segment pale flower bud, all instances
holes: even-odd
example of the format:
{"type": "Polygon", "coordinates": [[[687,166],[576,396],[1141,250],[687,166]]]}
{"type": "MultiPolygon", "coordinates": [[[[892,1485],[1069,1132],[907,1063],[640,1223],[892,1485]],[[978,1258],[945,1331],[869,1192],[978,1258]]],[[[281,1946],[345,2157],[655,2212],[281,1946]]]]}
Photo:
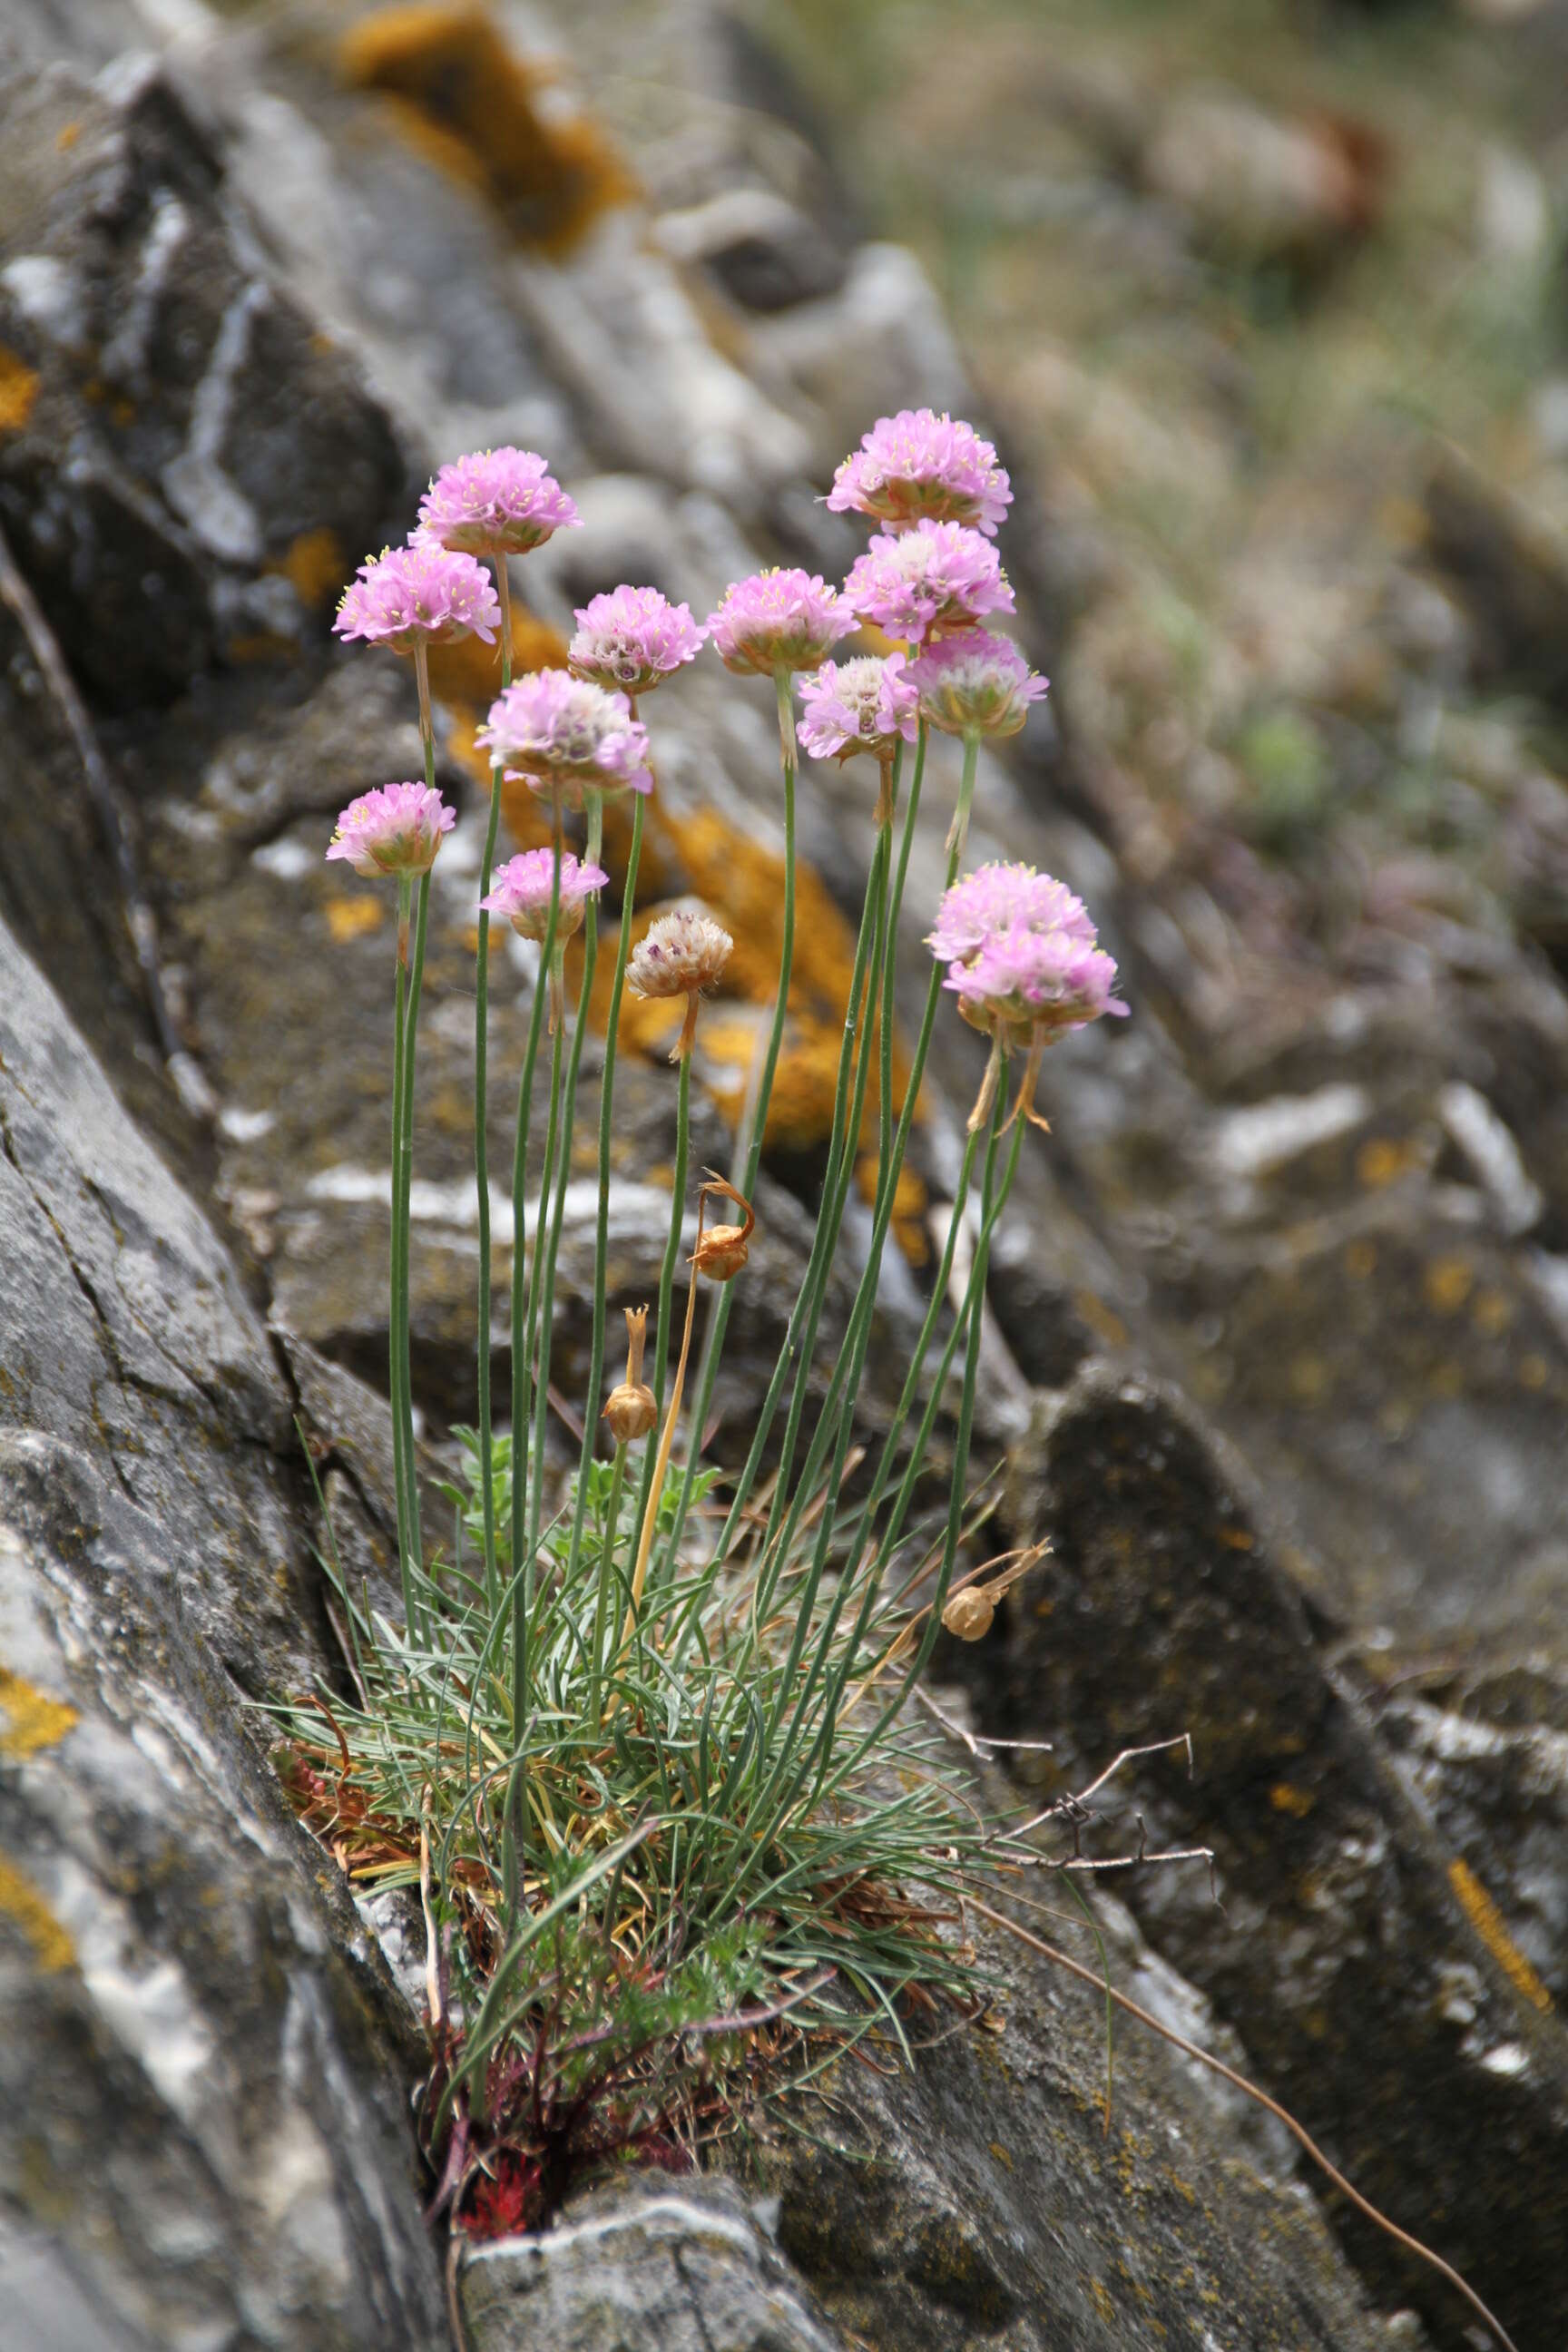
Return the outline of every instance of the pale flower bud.
{"type": "Polygon", "coordinates": [[[989,1632],[994,1618],[994,1601],[984,1589],[972,1586],[952,1593],[942,1611],[942,1621],[944,1630],[961,1641],[971,1643],[980,1640],[989,1632]]]}

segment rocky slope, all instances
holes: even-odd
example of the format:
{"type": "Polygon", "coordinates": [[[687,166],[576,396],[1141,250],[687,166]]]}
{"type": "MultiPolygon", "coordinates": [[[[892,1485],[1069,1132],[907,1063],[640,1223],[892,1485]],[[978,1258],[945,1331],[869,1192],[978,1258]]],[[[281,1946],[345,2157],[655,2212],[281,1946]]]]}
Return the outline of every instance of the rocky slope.
{"type": "MultiPolygon", "coordinates": [[[[931,2052],[911,2078],[842,2069],[816,2145],[764,2142],[737,2187],[663,2181],[574,2205],[562,2229],[468,2263],[444,2291],[425,2231],[403,2095],[417,2064],[416,2023],[385,1955],[279,1805],[256,1705],[331,1664],[299,1413],[356,1558],[384,1559],[385,910],[321,862],[328,820],[356,789],[411,771],[416,756],[405,678],[378,656],[336,657],[325,622],[341,580],[365,549],[405,528],[413,490],[435,461],[501,440],[545,446],[588,527],[530,561],[520,654],[558,659],[572,603],[623,576],[701,609],[757,560],[838,570],[854,536],[816,502],[832,464],[879,408],[976,396],[928,278],[907,248],[866,235],[799,90],[752,21],[689,0],[558,16],[307,13],[18,0],[0,27],[0,2343],[421,2347],[448,2340],[451,2295],[477,2347],[1380,2346],[1467,2340],[1449,2293],[1315,2190],[1283,2139],[1186,2063],[1124,2030],[1109,2137],[1100,2121],[1103,2010],[1012,1946],[991,2025],[931,2052]]],[[[1557,2352],[1567,2266],[1563,1234],[1568,1008],[1554,961],[1563,794],[1549,744],[1486,698],[1497,676],[1559,694],[1567,577],[1550,528],[1468,458],[1432,472],[1429,530],[1359,601],[1328,597],[1313,675],[1247,692],[1207,650],[1197,685],[1148,545],[1129,538],[1129,471],[1241,498],[1230,441],[1095,398],[1093,436],[1069,436],[1071,353],[999,349],[984,394],[1032,480],[1008,557],[1066,725],[984,772],[979,851],[1026,855],[1068,877],[1117,933],[1135,1006],[1125,1034],[1088,1034],[1050,1058],[1052,1134],[1001,1237],[985,1444],[1013,1450],[1005,1517],[1055,1547],[987,1644],[950,1663],[980,1729],[1057,1747],[1020,1776],[1046,1801],[1082,1784],[1120,1748],[1190,1731],[1198,1768],[1134,1767],[1114,1786],[1110,1839],[1215,1848],[1221,1908],[1205,1875],[1155,1872],[1106,1908],[1113,1971],[1160,2015],[1258,2074],[1405,2226],[1472,2269],[1524,2352],[1557,2352]],[[1367,779],[1437,696],[1449,835],[1403,842],[1367,779]],[[1333,777],[1355,804],[1290,862],[1301,791],[1333,777]]],[[[692,889],[722,910],[747,953],[707,1031],[700,1156],[719,1158],[768,1001],[779,850],[769,719],[716,666],[660,696],[648,898],[692,889]]],[[[463,805],[439,871],[420,1098],[415,1349],[433,1426],[468,1408],[473,733],[484,670],[455,659],[438,677],[444,782],[463,805]]],[[[1068,114],[1126,255],[1212,295],[1227,189],[1279,186],[1290,122],[1081,76],[1068,114]]],[[[763,1209],[769,1276],[736,1321],[729,1437],[742,1424],[805,1238],[838,991],[869,839],[869,804],[819,771],[803,809],[813,875],[763,1209]]],[[[655,1034],[627,1060],[613,1283],[629,1299],[658,1255],[673,1088],[655,1034]]],[[[956,1023],[942,1037],[881,1359],[894,1363],[974,1064],[956,1023]]],[[[1304,223],[1253,207],[1253,231],[1313,269],[1377,238],[1364,158],[1304,223]]],[[[495,964],[496,1165],[526,997],[508,949],[495,964]]],[[[941,764],[910,909],[929,905],[952,781],[941,764]]],[[[1268,610],[1234,550],[1226,576],[1238,615],[1268,610]]],[[[564,1383],[581,1376],[581,1313],[567,1285],[564,1383]]]]}

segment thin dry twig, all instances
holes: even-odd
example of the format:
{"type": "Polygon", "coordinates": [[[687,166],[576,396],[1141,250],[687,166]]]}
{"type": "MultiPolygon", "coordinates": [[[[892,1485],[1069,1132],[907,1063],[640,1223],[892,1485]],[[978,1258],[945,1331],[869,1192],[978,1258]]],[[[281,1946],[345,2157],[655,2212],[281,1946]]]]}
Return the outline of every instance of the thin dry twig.
{"type": "Polygon", "coordinates": [[[1477,2293],[1447,2261],[1378,2210],[1339,2171],[1295,2117],[1259,2086],[1153,2015],[1134,2000],[1107,1983],[1092,1970],[972,1895],[971,1907],[1041,1956],[1087,1983],[1185,2054],[1207,2067],[1274,2116],[1288,2129],[1329,2179],[1364,2217],[1445,2278],[1493,2333],[1505,2352],[1518,2352],[1518,2347],[1477,2293]]]}

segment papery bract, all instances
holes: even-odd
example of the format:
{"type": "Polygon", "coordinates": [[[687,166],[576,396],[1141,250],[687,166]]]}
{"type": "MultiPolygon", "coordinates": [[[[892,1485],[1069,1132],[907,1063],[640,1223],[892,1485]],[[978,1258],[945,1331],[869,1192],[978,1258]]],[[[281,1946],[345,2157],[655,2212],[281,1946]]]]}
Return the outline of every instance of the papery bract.
{"type": "Polygon", "coordinates": [[[709,632],[694,620],[687,604],[670,603],[657,588],[622,585],[595,597],[574,614],[578,625],[567,650],[572,674],[633,696],[649,692],[676,669],[694,658],[709,632]]]}
{"type": "Polygon", "coordinates": [[[633,718],[626,697],[558,669],[535,672],[517,681],[494,701],[477,740],[510,775],[521,776],[536,788],[576,803],[584,792],[650,791],[652,780],[647,766],[649,746],[646,729],[633,718]]]}
{"type": "Polygon", "coordinates": [[[443,837],[455,824],[455,815],[437,792],[421,782],[400,782],[374,789],[353,799],[340,814],[326,856],[329,861],[343,859],[366,878],[407,877],[429,872],[443,837]]]}
{"type": "Polygon", "coordinates": [[[578,527],[581,520],[574,503],[548,471],[545,459],[534,453],[510,446],[467,455],[441,468],[421,501],[416,539],[476,556],[521,555],[543,544],[556,530],[578,527]]]}
{"type": "Polygon", "coordinates": [[[1015,611],[1014,595],[994,546],[979,532],[957,522],[921,520],[904,531],[880,533],[853,565],[844,586],[844,600],[859,615],[879,625],[889,635],[918,644],[935,633],[974,628],[987,614],[1015,611]]]}
{"type": "Polygon", "coordinates": [[[837,643],[858,627],[856,614],[823,579],[797,568],[766,571],[731,584],[707,625],[721,658],[732,672],[773,675],[816,669],[837,643]]]}
{"type": "Polygon", "coordinates": [[[879,520],[890,530],[904,530],[924,520],[951,521],[971,526],[994,537],[1013,499],[1007,473],[996,465],[996,449],[967,423],[926,408],[881,418],[863,437],[860,448],[840,464],[826,504],[835,511],[859,511],[879,520]]]}
{"type": "Polygon", "coordinates": [[[432,541],[420,541],[367,559],[344,592],[332,627],[341,637],[386,645],[398,653],[412,654],[418,644],[447,644],[473,633],[492,643],[501,617],[496,592],[488,571],[470,555],[449,551],[432,541]]]}
{"type": "Polygon", "coordinates": [[[636,994],[645,998],[662,998],[694,993],[712,988],[724,971],[733,948],[732,937],[708,915],[697,910],[679,908],[656,919],[632,950],[627,967],[627,983],[636,994]]]}
{"type": "Polygon", "coordinates": [[[845,760],[860,751],[882,760],[891,758],[900,740],[913,742],[918,730],[917,695],[905,672],[905,656],[896,653],[886,657],[862,656],[842,663],[827,662],[802,682],[802,712],[797,730],[800,742],[814,758],[845,760]]]}
{"type": "MultiPolygon", "coordinates": [[[[542,942],[546,936],[551,905],[554,891],[555,852],[542,847],[517,855],[495,871],[492,891],[479,903],[485,910],[509,920],[521,936],[542,942]]],[[[556,938],[563,940],[581,928],[587,902],[608,883],[607,872],[596,865],[581,861],[571,852],[562,852],[556,938]]]]}

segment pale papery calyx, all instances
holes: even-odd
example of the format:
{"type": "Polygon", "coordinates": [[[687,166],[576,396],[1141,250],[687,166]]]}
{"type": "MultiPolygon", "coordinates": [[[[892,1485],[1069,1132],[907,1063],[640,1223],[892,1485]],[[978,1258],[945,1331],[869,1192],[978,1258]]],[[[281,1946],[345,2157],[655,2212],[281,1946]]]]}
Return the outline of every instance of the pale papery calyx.
{"type": "Polygon", "coordinates": [[[418,646],[451,643],[472,633],[492,643],[500,620],[499,602],[489,572],[470,555],[449,551],[432,541],[419,541],[368,558],[342,595],[333,626],[339,636],[384,645],[402,654],[413,654],[418,646]]]}
{"type": "Polygon", "coordinates": [[[1015,611],[1014,593],[994,546],[976,530],[957,522],[921,520],[904,531],[880,533],[853,565],[844,586],[844,600],[861,618],[874,622],[892,637],[918,644],[936,635],[975,628],[987,615],[1015,611]]]}
{"type": "Polygon", "coordinates": [[[465,456],[439,469],[421,502],[416,538],[474,556],[501,557],[526,554],[544,543],[558,530],[580,527],[577,506],[550,473],[542,456],[509,446],[465,456]]]}
{"type": "Polygon", "coordinates": [[[957,522],[994,537],[1013,499],[1009,477],[997,464],[995,448],[967,423],[926,408],[881,418],[863,437],[860,447],[840,465],[826,503],[833,511],[858,511],[878,520],[889,530],[900,531],[925,520],[957,522]]]}
{"type": "Polygon", "coordinates": [[[406,878],[429,872],[444,835],[452,829],[456,817],[438,792],[418,782],[401,782],[375,788],[356,797],[341,812],[326,856],[329,861],[344,860],[366,878],[406,878]]]}
{"type": "Polygon", "coordinates": [[[631,952],[626,970],[627,985],[640,997],[653,999],[700,993],[715,985],[724,971],[733,948],[732,937],[707,913],[679,908],[655,919],[631,952]]]}
{"type": "MultiPolygon", "coordinates": [[[[519,935],[541,942],[546,938],[555,883],[555,855],[552,849],[542,847],[519,854],[495,870],[491,893],[479,902],[484,910],[509,920],[519,935]]],[[[607,884],[608,875],[598,865],[579,860],[572,852],[562,852],[556,934],[558,940],[570,937],[581,927],[588,902],[607,884]]]]}
{"type": "Polygon", "coordinates": [[[695,657],[709,631],[694,620],[687,604],[673,604],[655,588],[623,585],[595,597],[574,614],[578,625],[568,648],[569,667],[575,676],[636,697],[652,690],[668,676],[695,657]]]}
{"type": "Polygon", "coordinates": [[[731,584],[706,624],[722,660],[732,672],[767,675],[814,670],[826,658],[835,645],[858,627],[855,613],[821,577],[795,568],[763,572],[731,584]]]}
{"type": "Polygon", "coordinates": [[[521,777],[536,789],[576,805],[585,792],[651,791],[652,779],[647,765],[649,748],[646,729],[633,717],[626,697],[560,670],[544,670],[520,679],[497,698],[476,739],[510,775],[521,777]]]}
{"type": "Polygon", "coordinates": [[[864,656],[839,663],[826,661],[801,687],[802,713],[797,729],[800,742],[814,758],[844,760],[864,751],[883,761],[892,757],[900,740],[913,742],[918,730],[918,696],[906,673],[905,656],[896,653],[886,657],[864,656]]]}

